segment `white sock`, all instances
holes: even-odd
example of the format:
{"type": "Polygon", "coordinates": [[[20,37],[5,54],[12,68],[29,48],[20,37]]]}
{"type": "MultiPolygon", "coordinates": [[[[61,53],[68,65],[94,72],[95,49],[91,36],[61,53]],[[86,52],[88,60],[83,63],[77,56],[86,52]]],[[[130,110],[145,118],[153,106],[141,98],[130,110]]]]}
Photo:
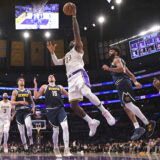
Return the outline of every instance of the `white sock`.
{"type": "Polygon", "coordinates": [[[8,136],[9,136],[8,132],[5,132],[4,135],[4,145],[7,145],[8,140],[8,136]]]}
{"type": "Polygon", "coordinates": [[[30,145],[33,145],[33,138],[29,138],[29,141],[30,145]]]}
{"type": "Polygon", "coordinates": [[[1,132],[0,132],[0,146],[2,142],[3,133],[1,132]]]}
{"type": "Polygon", "coordinates": [[[26,150],[28,150],[28,145],[26,143],[24,146],[25,151],[26,150]]]}
{"type": "Polygon", "coordinates": [[[138,122],[137,122],[133,123],[133,124],[135,128],[136,129],[140,127],[138,122]]]}
{"type": "Polygon", "coordinates": [[[92,123],[93,119],[86,114],[86,116],[82,118],[84,119],[84,120],[88,122],[88,124],[92,123]]]}
{"type": "Polygon", "coordinates": [[[61,123],[61,126],[63,131],[63,135],[64,147],[67,148],[69,147],[69,137],[68,124],[66,119],[65,121],[61,123]]]}
{"type": "Polygon", "coordinates": [[[129,109],[140,119],[141,119],[142,122],[146,125],[150,124],[149,123],[149,122],[145,116],[143,114],[139,108],[131,102],[130,103],[126,103],[125,106],[129,109]]]}
{"type": "Polygon", "coordinates": [[[59,127],[53,127],[53,136],[52,136],[54,148],[58,148],[58,141],[59,131],[59,127]]]}

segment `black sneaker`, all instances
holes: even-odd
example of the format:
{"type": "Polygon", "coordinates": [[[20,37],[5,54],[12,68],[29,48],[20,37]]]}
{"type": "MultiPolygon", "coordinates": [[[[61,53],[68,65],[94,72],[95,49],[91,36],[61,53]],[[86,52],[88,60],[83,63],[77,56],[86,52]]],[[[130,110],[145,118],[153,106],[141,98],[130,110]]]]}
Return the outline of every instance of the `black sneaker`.
{"type": "Polygon", "coordinates": [[[152,136],[154,132],[156,125],[156,121],[151,120],[150,122],[149,120],[149,123],[146,127],[146,137],[148,138],[152,136]]]}
{"type": "Polygon", "coordinates": [[[131,140],[136,141],[134,140],[138,140],[145,132],[145,129],[142,127],[140,127],[136,129],[135,130],[132,137],[131,136],[131,140]]]}

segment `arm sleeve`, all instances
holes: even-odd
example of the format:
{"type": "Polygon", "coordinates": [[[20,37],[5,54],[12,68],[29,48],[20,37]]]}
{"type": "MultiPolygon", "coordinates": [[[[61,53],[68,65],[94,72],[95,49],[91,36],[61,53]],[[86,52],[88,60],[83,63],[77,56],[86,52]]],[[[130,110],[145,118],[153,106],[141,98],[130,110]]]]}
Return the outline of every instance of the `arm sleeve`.
{"type": "Polygon", "coordinates": [[[56,55],[55,54],[54,52],[51,56],[54,64],[57,65],[64,65],[64,58],[62,59],[57,59],[56,55]]]}

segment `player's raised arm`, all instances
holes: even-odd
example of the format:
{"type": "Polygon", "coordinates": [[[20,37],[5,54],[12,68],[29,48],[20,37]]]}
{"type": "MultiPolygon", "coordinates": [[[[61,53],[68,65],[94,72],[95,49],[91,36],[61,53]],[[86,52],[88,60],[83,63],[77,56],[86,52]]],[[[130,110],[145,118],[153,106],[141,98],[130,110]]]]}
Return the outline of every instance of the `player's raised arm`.
{"type": "Polygon", "coordinates": [[[37,99],[44,94],[46,85],[42,85],[39,91],[37,91],[37,82],[35,77],[34,80],[34,99],[36,100],[37,99]]]}
{"type": "Polygon", "coordinates": [[[83,53],[82,49],[83,51],[83,45],[81,40],[80,33],[79,25],[77,21],[76,14],[76,7],[77,6],[73,5],[73,9],[72,18],[73,28],[74,38],[76,46],[76,50],[81,53],[83,53]]]}
{"type": "Polygon", "coordinates": [[[24,101],[16,101],[17,90],[14,90],[12,93],[11,101],[11,105],[15,106],[20,104],[24,105],[28,105],[28,102],[24,101]]]}
{"type": "Polygon", "coordinates": [[[60,85],[61,90],[63,95],[67,97],[68,97],[68,93],[64,88],[64,87],[60,85]]]}
{"type": "Polygon", "coordinates": [[[55,43],[53,46],[50,40],[48,43],[47,41],[47,47],[50,53],[54,64],[57,65],[64,65],[64,58],[62,59],[57,59],[57,58],[55,54],[55,50],[57,45],[55,43]]]}

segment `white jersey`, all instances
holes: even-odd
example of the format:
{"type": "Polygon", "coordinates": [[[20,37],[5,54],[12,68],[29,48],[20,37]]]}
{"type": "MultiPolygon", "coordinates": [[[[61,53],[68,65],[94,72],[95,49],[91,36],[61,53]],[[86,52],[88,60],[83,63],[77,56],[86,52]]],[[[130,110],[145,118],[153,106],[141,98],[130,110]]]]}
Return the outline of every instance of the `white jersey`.
{"type": "Polygon", "coordinates": [[[11,112],[12,106],[10,101],[8,99],[8,101],[6,104],[3,100],[1,101],[0,102],[0,119],[6,119],[4,120],[9,119],[11,118],[11,112]]]}
{"type": "Polygon", "coordinates": [[[83,57],[84,53],[80,53],[75,50],[75,47],[69,51],[65,56],[65,64],[67,73],[67,77],[68,76],[74,72],[80,69],[84,69],[84,64],[83,57]]]}

